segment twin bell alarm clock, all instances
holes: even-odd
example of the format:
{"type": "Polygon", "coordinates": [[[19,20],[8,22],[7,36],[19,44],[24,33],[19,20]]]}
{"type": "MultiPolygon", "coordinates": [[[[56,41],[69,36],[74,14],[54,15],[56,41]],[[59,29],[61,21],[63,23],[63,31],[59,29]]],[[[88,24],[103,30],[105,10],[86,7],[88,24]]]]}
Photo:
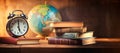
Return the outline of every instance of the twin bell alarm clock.
{"type": "Polygon", "coordinates": [[[13,12],[9,14],[8,19],[7,26],[6,24],[6,29],[8,33],[11,37],[17,38],[23,36],[27,33],[29,26],[27,21],[27,17],[25,15],[22,10],[14,10],[13,12]]]}

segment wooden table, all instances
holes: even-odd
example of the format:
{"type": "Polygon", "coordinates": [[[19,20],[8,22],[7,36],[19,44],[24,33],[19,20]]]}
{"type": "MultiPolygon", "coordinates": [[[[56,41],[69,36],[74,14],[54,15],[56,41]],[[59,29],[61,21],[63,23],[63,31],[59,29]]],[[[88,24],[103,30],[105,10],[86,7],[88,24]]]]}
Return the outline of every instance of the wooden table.
{"type": "Polygon", "coordinates": [[[120,48],[120,38],[96,38],[95,41],[96,39],[96,44],[90,45],[60,45],[52,44],[48,44],[48,41],[46,40],[40,40],[40,44],[30,45],[23,45],[9,44],[0,44],[0,48],[120,48]]]}
{"type": "Polygon", "coordinates": [[[115,38],[97,38],[96,41],[97,43],[93,45],[57,45],[49,44],[45,43],[48,41],[44,40],[43,39],[42,43],[34,45],[22,45],[8,44],[0,44],[0,53],[42,53],[40,52],[45,53],[77,53],[78,52],[87,53],[91,52],[92,53],[112,53],[110,52],[115,53],[120,53],[120,48],[119,50],[120,46],[120,39],[118,38],[113,39],[115,38]]]}

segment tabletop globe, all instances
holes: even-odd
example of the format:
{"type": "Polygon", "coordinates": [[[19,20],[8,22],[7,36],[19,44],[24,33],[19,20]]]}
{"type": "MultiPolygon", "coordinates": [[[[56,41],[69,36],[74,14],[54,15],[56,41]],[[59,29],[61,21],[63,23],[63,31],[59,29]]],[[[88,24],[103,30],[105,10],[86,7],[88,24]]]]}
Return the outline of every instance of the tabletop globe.
{"type": "MultiPolygon", "coordinates": [[[[44,5],[38,5],[32,8],[28,14],[28,22],[30,26],[30,28],[31,30],[39,35],[43,35],[44,37],[43,32],[44,34],[43,30],[42,32],[43,28],[51,26],[50,25],[50,23],[55,22],[60,22],[61,21],[61,17],[60,14],[56,8],[51,5],[46,5],[48,4],[44,5]]],[[[52,30],[51,29],[51,31],[52,31],[52,30]]]]}

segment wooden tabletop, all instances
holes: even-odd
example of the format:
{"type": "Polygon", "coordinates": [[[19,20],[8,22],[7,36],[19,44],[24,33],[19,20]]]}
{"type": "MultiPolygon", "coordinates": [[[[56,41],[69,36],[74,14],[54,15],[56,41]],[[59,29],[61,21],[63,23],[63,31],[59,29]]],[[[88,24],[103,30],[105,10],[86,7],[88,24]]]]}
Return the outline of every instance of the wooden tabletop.
{"type": "Polygon", "coordinates": [[[9,44],[0,44],[0,48],[120,48],[120,39],[118,38],[97,38],[96,40],[96,44],[92,45],[63,45],[49,44],[48,45],[47,40],[43,40],[39,41],[42,42],[40,44],[30,45],[23,45],[9,44]],[[110,40],[111,40],[111,41],[110,42],[110,40]]]}

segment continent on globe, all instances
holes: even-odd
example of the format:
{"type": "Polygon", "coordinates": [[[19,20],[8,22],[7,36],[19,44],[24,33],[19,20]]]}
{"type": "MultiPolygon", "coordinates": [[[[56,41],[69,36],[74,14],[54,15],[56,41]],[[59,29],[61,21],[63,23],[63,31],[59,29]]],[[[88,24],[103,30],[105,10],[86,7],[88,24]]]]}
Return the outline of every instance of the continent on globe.
{"type": "Polygon", "coordinates": [[[32,8],[28,14],[28,20],[30,27],[31,30],[39,35],[44,37],[45,36],[48,34],[50,33],[48,32],[52,32],[52,28],[51,25],[50,27],[51,23],[56,22],[61,22],[62,19],[61,18],[60,14],[56,8],[51,5],[46,5],[48,4],[44,5],[38,5],[32,8]],[[46,29],[46,31],[44,30],[42,29],[46,29]],[[44,36],[44,34],[45,34],[45,35],[44,36]]]}
{"type": "MultiPolygon", "coordinates": [[[[38,13],[39,13],[43,16],[46,16],[49,9],[46,5],[42,5],[44,6],[40,6],[40,9],[38,9],[38,13]]],[[[43,18],[44,18],[45,17],[43,17],[43,18]]]]}

